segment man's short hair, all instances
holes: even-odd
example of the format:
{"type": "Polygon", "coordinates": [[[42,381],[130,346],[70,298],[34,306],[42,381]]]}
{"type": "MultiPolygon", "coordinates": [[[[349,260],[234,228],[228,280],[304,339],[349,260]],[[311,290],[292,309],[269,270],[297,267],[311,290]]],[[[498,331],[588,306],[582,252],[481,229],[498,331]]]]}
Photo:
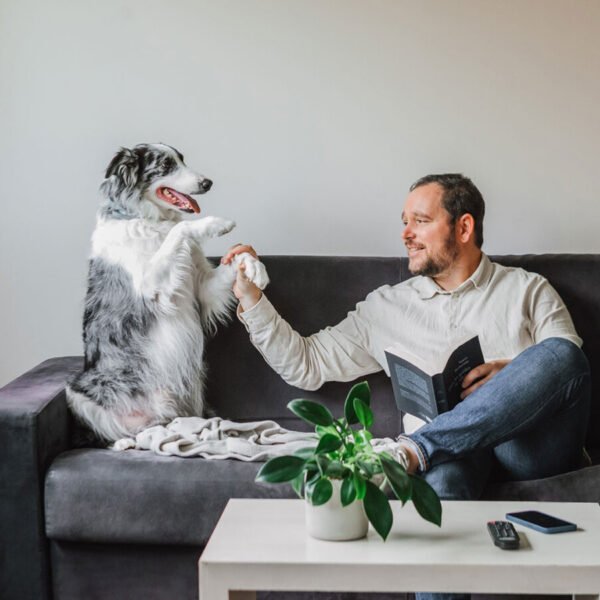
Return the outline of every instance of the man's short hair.
{"type": "Polygon", "coordinates": [[[475,244],[481,249],[483,242],[483,222],[485,211],[485,202],[480,192],[470,179],[460,174],[431,174],[421,178],[411,185],[410,191],[422,186],[433,183],[440,185],[443,189],[442,205],[449,214],[452,226],[464,214],[471,214],[474,220],[475,228],[475,244]]]}

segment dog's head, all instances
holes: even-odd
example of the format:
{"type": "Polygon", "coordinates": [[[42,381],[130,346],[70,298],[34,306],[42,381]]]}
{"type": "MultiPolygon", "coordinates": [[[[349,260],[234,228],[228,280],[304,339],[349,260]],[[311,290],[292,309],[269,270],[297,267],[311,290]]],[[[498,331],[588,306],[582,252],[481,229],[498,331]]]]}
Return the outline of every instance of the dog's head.
{"type": "Polygon", "coordinates": [[[183,155],[175,149],[165,144],[139,144],[131,149],[123,148],[115,155],[107,168],[104,181],[99,188],[105,197],[101,210],[102,215],[109,218],[146,218],[154,220],[180,220],[184,214],[200,213],[200,207],[190,194],[204,194],[212,187],[212,181],[193,171],[185,165],[183,155]]]}

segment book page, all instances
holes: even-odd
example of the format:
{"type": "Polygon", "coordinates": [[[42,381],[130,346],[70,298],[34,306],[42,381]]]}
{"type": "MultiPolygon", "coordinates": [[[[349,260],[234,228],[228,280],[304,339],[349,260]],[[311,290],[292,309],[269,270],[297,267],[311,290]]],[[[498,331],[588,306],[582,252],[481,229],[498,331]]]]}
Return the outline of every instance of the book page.
{"type": "Polygon", "coordinates": [[[386,352],[396,404],[400,411],[414,415],[423,420],[431,421],[438,413],[433,381],[430,376],[408,361],[393,354],[386,352]]]}
{"type": "Polygon", "coordinates": [[[431,403],[429,393],[429,385],[428,380],[424,378],[417,373],[397,363],[393,365],[397,380],[398,386],[406,397],[410,398],[411,401],[419,405],[425,412],[429,413],[431,409],[431,403]]]}

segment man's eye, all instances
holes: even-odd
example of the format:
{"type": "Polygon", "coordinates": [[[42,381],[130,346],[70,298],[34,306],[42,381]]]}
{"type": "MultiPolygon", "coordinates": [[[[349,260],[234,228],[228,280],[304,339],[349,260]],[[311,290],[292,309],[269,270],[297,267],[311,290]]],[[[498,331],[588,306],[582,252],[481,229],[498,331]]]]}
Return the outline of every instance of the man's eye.
{"type": "Polygon", "coordinates": [[[416,222],[419,223],[424,223],[425,221],[421,219],[416,219],[416,222]]]}

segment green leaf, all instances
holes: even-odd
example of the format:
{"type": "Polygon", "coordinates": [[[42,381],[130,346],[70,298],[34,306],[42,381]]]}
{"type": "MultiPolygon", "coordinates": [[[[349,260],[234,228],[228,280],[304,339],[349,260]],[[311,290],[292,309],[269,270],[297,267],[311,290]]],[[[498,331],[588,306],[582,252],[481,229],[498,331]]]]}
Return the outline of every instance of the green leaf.
{"type": "Polygon", "coordinates": [[[356,499],[360,500],[364,499],[366,491],[366,481],[359,473],[355,471],[353,475],[353,484],[355,488],[356,492],[356,499]]]}
{"type": "Polygon", "coordinates": [[[344,466],[342,462],[338,461],[333,461],[326,467],[325,474],[327,477],[339,479],[343,478],[348,472],[348,468],[344,466]]]}
{"type": "Polygon", "coordinates": [[[304,479],[305,473],[300,473],[297,477],[293,479],[291,483],[292,487],[299,498],[302,499],[303,495],[302,491],[304,483],[304,479]]]}
{"type": "Polygon", "coordinates": [[[346,444],[343,450],[343,456],[346,458],[354,457],[355,455],[355,444],[351,442],[346,442],[346,444]]]}
{"type": "Polygon", "coordinates": [[[385,494],[375,485],[371,481],[366,481],[366,492],[364,500],[364,506],[367,517],[379,535],[385,540],[391,529],[393,521],[393,514],[388,500],[385,494]]]}
{"type": "Polygon", "coordinates": [[[317,446],[309,446],[311,447],[301,448],[299,449],[294,452],[294,456],[296,456],[304,459],[307,460],[313,457],[315,453],[316,447],[317,446]]]}
{"type": "Polygon", "coordinates": [[[347,396],[344,407],[344,412],[346,420],[349,425],[358,423],[359,420],[354,407],[354,398],[360,398],[365,404],[370,405],[370,390],[368,382],[364,381],[353,386],[347,396]]]}
{"type": "Polygon", "coordinates": [[[316,455],[316,460],[319,466],[321,471],[324,472],[327,470],[331,462],[331,460],[326,456],[322,454],[318,455],[316,455]]]}
{"type": "Polygon", "coordinates": [[[341,488],[341,502],[343,507],[347,506],[353,502],[356,498],[356,490],[354,486],[353,479],[349,477],[343,480],[341,488]]]}
{"type": "Polygon", "coordinates": [[[337,430],[334,425],[326,426],[318,425],[314,428],[316,432],[320,437],[328,433],[336,435],[338,435],[337,430]]]}
{"type": "Polygon", "coordinates": [[[307,487],[309,483],[315,483],[317,479],[321,477],[320,471],[318,470],[305,470],[306,480],[307,487]]]}
{"type": "Polygon", "coordinates": [[[368,462],[359,459],[356,463],[365,474],[367,479],[371,479],[375,475],[378,470],[376,464],[372,464],[368,462]]]}
{"type": "Polygon", "coordinates": [[[333,425],[333,416],[327,408],[319,403],[308,400],[297,399],[289,402],[287,406],[294,414],[311,424],[325,426],[333,425]]]}
{"type": "Polygon", "coordinates": [[[320,454],[325,453],[332,452],[338,449],[342,446],[342,440],[336,435],[331,434],[327,433],[321,438],[315,451],[316,454],[320,454]]]}
{"type": "Polygon", "coordinates": [[[306,461],[298,456],[280,456],[272,459],[265,463],[259,471],[256,477],[256,481],[260,481],[270,483],[278,483],[290,481],[298,476],[303,471],[306,461]]]}
{"type": "Polygon", "coordinates": [[[333,491],[333,487],[330,480],[324,477],[322,477],[306,487],[307,496],[312,505],[319,506],[327,502],[331,498],[333,491]]]}
{"type": "Polygon", "coordinates": [[[412,486],[410,478],[404,468],[396,461],[380,455],[380,461],[385,475],[394,493],[399,500],[401,500],[403,505],[410,499],[412,491],[412,486]]]}
{"type": "Polygon", "coordinates": [[[373,423],[373,414],[368,404],[366,404],[360,397],[355,397],[353,403],[354,409],[358,419],[361,424],[367,429],[371,427],[373,423]]]}
{"type": "Polygon", "coordinates": [[[431,486],[423,479],[414,475],[409,475],[412,485],[412,500],[417,510],[422,518],[435,524],[441,526],[442,507],[438,496],[431,486]]]}
{"type": "Polygon", "coordinates": [[[353,437],[357,443],[364,447],[368,448],[370,450],[372,447],[370,442],[373,436],[371,432],[370,432],[365,429],[360,430],[353,432],[353,437]]]}

